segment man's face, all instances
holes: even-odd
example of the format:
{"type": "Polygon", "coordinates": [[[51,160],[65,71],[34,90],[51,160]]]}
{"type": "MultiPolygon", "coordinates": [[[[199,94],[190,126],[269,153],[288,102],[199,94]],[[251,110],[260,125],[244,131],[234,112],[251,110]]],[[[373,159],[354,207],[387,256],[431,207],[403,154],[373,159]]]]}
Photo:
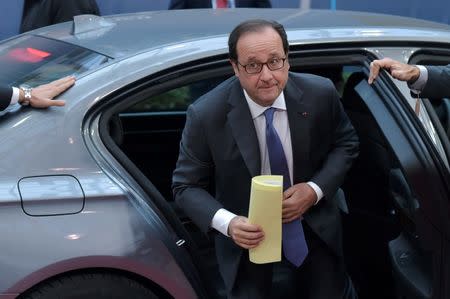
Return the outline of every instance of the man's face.
{"type": "Polygon", "coordinates": [[[272,61],[274,59],[280,59],[287,58],[283,48],[281,37],[274,29],[268,27],[256,32],[252,32],[244,33],[238,40],[236,49],[239,63],[231,61],[235,74],[239,79],[242,86],[247,92],[253,101],[262,106],[270,106],[280,94],[284,88],[287,82],[289,66],[288,60],[286,60],[283,67],[277,70],[271,71],[267,65],[263,65],[261,72],[254,74],[248,74],[242,65],[246,65],[252,63],[264,63],[272,61]]]}

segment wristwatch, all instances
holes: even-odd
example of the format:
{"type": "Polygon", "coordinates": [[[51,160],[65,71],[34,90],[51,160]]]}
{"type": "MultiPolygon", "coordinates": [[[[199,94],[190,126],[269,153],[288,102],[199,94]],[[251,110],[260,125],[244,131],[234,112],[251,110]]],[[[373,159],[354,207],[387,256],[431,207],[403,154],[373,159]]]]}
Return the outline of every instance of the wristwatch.
{"type": "Polygon", "coordinates": [[[19,104],[25,106],[29,105],[32,95],[31,96],[32,88],[30,86],[26,85],[21,85],[19,88],[23,91],[24,95],[24,99],[21,101],[19,101],[19,104]]]}

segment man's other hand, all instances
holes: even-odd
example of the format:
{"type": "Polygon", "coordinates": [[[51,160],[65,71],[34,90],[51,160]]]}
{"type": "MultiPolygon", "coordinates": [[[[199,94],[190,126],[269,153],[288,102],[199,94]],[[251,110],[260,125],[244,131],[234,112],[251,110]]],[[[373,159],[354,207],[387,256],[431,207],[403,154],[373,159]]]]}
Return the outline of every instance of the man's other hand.
{"type": "Polygon", "coordinates": [[[257,247],[264,238],[264,233],[261,226],[254,224],[249,223],[248,218],[241,216],[236,216],[230,221],[228,229],[228,233],[235,243],[239,246],[245,249],[249,249],[257,247]]]}
{"type": "Polygon", "coordinates": [[[287,223],[300,218],[317,200],[317,195],[313,189],[306,183],[301,183],[293,185],[284,192],[284,199],[282,203],[282,222],[287,223]]]}

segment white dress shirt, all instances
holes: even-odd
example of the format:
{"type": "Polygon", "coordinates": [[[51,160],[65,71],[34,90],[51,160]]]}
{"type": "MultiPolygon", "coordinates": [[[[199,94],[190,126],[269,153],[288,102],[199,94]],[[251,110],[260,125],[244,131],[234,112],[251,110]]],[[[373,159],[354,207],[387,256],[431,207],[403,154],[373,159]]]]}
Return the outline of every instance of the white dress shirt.
{"type": "Polygon", "coordinates": [[[12,86],[13,92],[11,97],[10,106],[16,104],[18,102],[20,93],[19,90],[19,88],[13,87],[12,86]]]}
{"type": "MultiPolygon", "coordinates": [[[[271,106],[277,109],[274,114],[273,121],[273,125],[282,143],[288,166],[291,182],[293,182],[293,158],[291,138],[285,100],[283,91],[271,106]]],[[[244,94],[248,104],[254,123],[260,150],[261,171],[261,175],[271,175],[269,157],[266,142],[266,122],[264,114],[264,111],[271,107],[265,107],[258,104],[251,99],[244,89],[244,94]]],[[[228,236],[228,226],[230,222],[236,215],[223,208],[217,211],[212,220],[211,227],[228,236]]],[[[317,198],[316,204],[323,197],[323,193],[320,187],[312,181],[306,183],[315,191],[317,198]]]]}
{"type": "Polygon", "coordinates": [[[413,93],[418,94],[422,91],[428,79],[428,72],[425,66],[421,65],[415,65],[419,68],[420,72],[418,79],[413,83],[412,84],[408,84],[408,86],[411,90],[413,93]]]}

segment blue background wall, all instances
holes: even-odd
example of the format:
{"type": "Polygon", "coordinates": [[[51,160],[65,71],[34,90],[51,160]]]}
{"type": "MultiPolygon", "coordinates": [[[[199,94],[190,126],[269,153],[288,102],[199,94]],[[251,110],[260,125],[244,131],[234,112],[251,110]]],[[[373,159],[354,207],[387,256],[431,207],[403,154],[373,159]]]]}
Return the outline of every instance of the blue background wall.
{"type": "MultiPolygon", "coordinates": [[[[272,0],[273,7],[278,8],[295,8],[300,7],[300,3],[308,3],[311,8],[349,10],[363,11],[392,14],[396,15],[407,16],[450,24],[450,0],[272,0]]],[[[102,15],[116,14],[123,12],[133,12],[151,10],[163,10],[167,8],[169,0],[97,0],[102,15]]],[[[23,4],[23,0],[0,0],[0,40],[4,39],[13,35],[18,34],[23,4]]]]}
{"type": "Polygon", "coordinates": [[[317,8],[330,9],[334,3],[337,10],[349,10],[362,11],[391,14],[418,18],[450,24],[450,0],[368,0],[311,0],[311,8],[317,8]]]}
{"type": "Polygon", "coordinates": [[[20,26],[20,22],[22,14],[23,5],[23,1],[15,1],[4,0],[0,2],[0,40],[8,37],[12,35],[18,34],[20,26]]]}

